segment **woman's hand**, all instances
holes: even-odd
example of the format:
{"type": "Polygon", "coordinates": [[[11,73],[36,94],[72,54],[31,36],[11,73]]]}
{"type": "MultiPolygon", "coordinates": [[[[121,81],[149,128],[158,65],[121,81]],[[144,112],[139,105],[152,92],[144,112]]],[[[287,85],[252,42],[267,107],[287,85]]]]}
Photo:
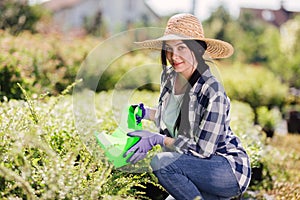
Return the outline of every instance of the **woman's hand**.
{"type": "Polygon", "coordinates": [[[140,160],[144,159],[146,156],[148,151],[152,149],[153,146],[158,145],[164,146],[164,140],[166,136],[158,133],[153,133],[148,131],[142,130],[136,130],[138,131],[131,132],[127,134],[128,136],[135,137],[139,137],[140,139],[138,142],[129,149],[127,151],[123,156],[125,157],[129,154],[133,152],[135,153],[127,160],[127,162],[134,164],[140,160]]]}

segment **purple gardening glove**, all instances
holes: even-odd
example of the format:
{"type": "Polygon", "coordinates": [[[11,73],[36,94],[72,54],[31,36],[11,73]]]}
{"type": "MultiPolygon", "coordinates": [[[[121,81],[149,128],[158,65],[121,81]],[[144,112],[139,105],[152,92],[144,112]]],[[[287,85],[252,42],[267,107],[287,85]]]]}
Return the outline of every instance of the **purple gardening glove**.
{"type": "Polygon", "coordinates": [[[152,149],[152,147],[159,144],[159,145],[164,146],[164,141],[165,135],[162,135],[158,133],[153,133],[148,131],[142,130],[139,130],[128,133],[127,135],[133,137],[140,137],[140,138],[139,142],[138,142],[129,149],[127,151],[124,155],[124,157],[125,157],[132,152],[134,152],[134,154],[126,161],[134,164],[140,160],[144,159],[146,156],[148,151],[152,149]]]}
{"type": "Polygon", "coordinates": [[[139,107],[142,111],[142,116],[135,115],[136,123],[139,124],[140,123],[143,118],[144,120],[144,118],[146,114],[146,110],[143,103],[139,103],[141,104],[134,104],[130,106],[133,108],[134,111],[136,107],[139,107]]]}

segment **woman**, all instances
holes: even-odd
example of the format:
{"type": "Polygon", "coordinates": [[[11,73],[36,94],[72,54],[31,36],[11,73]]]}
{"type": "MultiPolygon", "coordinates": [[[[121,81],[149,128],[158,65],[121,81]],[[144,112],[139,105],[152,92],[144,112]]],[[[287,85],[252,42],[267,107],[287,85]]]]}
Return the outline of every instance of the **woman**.
{"type": "Polygon", "coordinates": [[[143,119],[136,116],[138,120],[147,119],[154,120],[161,133],[154,133],[144,130],[128,133],[129,136],[140,137],[140,141],[125,153],[125,156],[132,152],[136,153],[127,161],[134,163],[144,158],[149,150],[156,145],[161,145],[166,151],[157,154],[151,161],[151,166],[160,183],[170,195],[167,199],[193,199],[197,198],[206,199],[228,199],[242,194],[248,187],[251,175],[249,159],[239,140],[232,132],[229,125],[230,121],[229,116],[230,102],[222,86],[211,73],[209,67],[205,62],[203,56],[209,56],[213,58],[222,58],[229,57],[233,52],[233,47],[226,42],[214,39],[205,38],[201,23],[196,17],[190,14],[177,14],[169,19],[163,36],[155,40],[148,40],[138,44],[148,48],[160,48],[163,70],[161,78],[161,92],[157,109],[145,108],[142,104],[138,105],[143,109],[143,119]],[[167,66],[167,60],[172,66],[167,66]]]}

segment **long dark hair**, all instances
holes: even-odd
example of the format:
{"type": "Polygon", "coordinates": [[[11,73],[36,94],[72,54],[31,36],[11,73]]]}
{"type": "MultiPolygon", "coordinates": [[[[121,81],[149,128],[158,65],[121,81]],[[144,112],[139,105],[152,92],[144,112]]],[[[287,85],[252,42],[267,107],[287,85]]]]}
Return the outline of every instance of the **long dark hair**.
{"type": "MultiPolygon", "coordinates": [[[[208,69],[208,65],[206,64],[205,63],[203,56],[207,48],[207,44],[203,41],[197,40],[183,40],[183,41],[194,54],[196,59],[198,63],[197,68],[193,73],[189,80],[188,81],[189,83],[183,97],[183,103],[182,101],[180,112],[175,123],[174,128],[174,133],[177,129],[179,133],[187,134],[190,129],[190,125],[188,120],[189,110],[189,103],[190,99],[189,94],[190,89],[191,89],[205,70],[208,69]]],[[[161,61],[163,68],[163,70],[166,70],[167,62],[165,46],[165,42],[163,42],[163,47],[161,53],[161,61]]]]}

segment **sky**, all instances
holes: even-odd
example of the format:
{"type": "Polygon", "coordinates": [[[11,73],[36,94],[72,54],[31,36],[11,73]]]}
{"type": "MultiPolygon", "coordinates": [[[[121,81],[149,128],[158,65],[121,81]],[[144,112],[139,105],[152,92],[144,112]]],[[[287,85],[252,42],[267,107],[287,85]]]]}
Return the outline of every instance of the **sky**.
{"type": "MultiPolygon", "coordinates": [[[[238,17],[239,13],[239,8],[242,7],[260,8],[267,9],[273,9],[275,10],[280,8],[281,2],[283,2],[286,9],[292,11],[300,11],[300,0],[196,0],[196,11],[195,15],[201,20],[203,20],[209,17],[210,13],[214,11],[218,7],[221,5],[228,9],[229,13],[234,17],[238,17]]],[[[171,14],[175,12],[190,12],[192,7],[192,0],[146,0],[153,8],[157,12],[161,15],[166,15],[171,14]]]]}

